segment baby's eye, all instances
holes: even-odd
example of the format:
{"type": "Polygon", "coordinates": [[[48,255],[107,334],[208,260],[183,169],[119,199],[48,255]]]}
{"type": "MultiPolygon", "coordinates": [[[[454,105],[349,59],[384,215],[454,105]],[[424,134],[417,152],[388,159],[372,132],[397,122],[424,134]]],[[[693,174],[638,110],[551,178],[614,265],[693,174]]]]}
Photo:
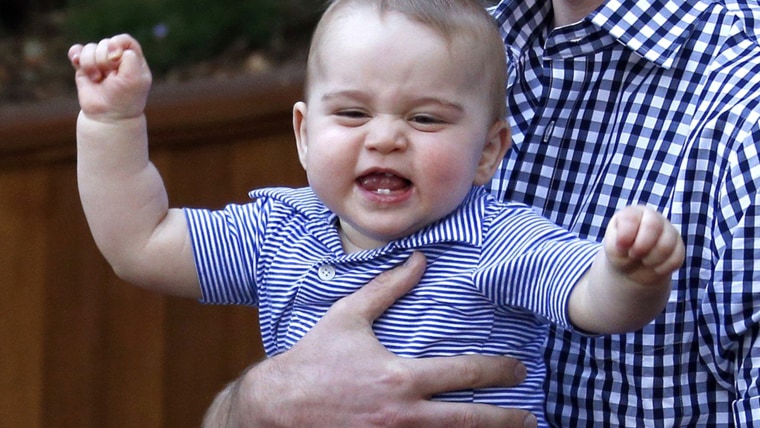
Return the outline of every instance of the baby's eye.
{"type": "Polygon", "coordinates": [[[443,121],[433,116],[429,115],[413,115],[410,120],[418,124],[425,125],[441,124],[443,121]]]}
{"type": "Polygon", "coordinates": [[[340,110],[335,113],[337,116],[349,119],[358,119],[367,117],[366,113],[360,110],[340,110]]]}
{"type": "Polygon", "coordinates": [[[366,123],[369,119],[369,115],[366,111],[359,109],[342,109],[336,110],[333,114],[336,124],[347,127],[356,127],[361,126],[366,123]]]}
{"type": "Polygon", "coordinates": [[[424,114],[415,114],[408,119],[410,126],[422,132],[437,132],[445,129],[450,122],[438,115],[424,114]]]}

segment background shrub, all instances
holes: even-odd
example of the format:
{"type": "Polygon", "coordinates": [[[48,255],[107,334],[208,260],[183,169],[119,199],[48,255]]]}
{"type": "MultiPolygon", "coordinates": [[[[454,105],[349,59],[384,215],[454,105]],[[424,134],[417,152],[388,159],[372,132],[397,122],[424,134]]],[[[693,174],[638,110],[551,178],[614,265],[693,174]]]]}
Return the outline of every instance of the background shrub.
{"type": "Polygon", "coordinates": [[[160,73],[174,66],[191,63],[217,54],[233,44],[244,44],[248,47],[265,46],[281,29],[276,0],[74,0],[68,0],[67,16],[65,30],[71,38],[83,41],[96,41],[114,34],[126,32],[136,37],[142,46],[153,70],[160,73]]]}

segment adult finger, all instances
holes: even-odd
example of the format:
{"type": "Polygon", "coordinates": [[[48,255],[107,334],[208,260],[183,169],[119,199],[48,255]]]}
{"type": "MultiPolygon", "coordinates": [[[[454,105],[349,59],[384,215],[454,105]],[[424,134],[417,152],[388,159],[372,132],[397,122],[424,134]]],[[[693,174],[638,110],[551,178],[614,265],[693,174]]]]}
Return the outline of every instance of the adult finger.
{"type": "Polygon", "coordinates": [[[537,427],[537,420],[535,416],[526,410],[505,408],[483,404],[427,401],[422,403],[417,407],[413,409],[415,422],[412,426],[416,428],[459,428],[463,427],[482,428],[530,428],[537,427]],[[419,422],[426,420],[434,421],[427,425],[419,422]]]}
{"type": "Polygon", "coordinates": [[[403,360],[417,389],[431,395],[446,391],[495,387],[508,387],[520,384],[526,378],[526,368],[518,359],[499,356],[471,355],[462,355],[449,357],[438,357],[403,360]]]}
{"type": "Polygon", "coordinates": [[[426,265],[426,259],[422,253],[414,252],[404,264],[381,274],[357,291],[334,304],[334,309],[340,311],[351,311],[361,318],[371,322],[375,320],[385,312],[391,305],[408,292],[418,283],[424,272],[426,265]]]}

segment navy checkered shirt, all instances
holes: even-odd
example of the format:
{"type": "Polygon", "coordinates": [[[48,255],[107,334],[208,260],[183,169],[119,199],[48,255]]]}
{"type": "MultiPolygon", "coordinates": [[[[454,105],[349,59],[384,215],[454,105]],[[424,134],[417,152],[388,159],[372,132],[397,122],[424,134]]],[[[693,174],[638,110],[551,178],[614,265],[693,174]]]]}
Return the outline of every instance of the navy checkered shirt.
{"type": "Polygon", "coordinates": [[[674,276],[674,288],[665,312],[643,330],[625,335],[588,338],[555,328],[545,354],[549,370],[546,411],[551,423],[567,427],[611,426],[696,427],[750,426],[760,422],[760,327],[760,235],[758,207],[760,120],[760,48],[755,35],[760,9],[756,1],[648,0],[634,1],[610,0],[583,21],[570,26],[552,29],[550,0],[506,0],[491,10],[503,32],[510,63],[509,104],[514,135],[513,146],[490,187],[499,197],[529,203],[546,216],[585,237],[600,239],[612,213],[628,204],[646,204],[663,211],[680,230],[688,249],[684,267],[674,276]]]}

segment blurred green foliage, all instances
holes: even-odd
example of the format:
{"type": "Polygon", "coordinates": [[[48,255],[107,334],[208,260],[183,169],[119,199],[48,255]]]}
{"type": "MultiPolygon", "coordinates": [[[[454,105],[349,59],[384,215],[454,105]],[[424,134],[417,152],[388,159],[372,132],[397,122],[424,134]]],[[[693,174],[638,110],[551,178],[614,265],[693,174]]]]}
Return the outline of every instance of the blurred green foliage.
{"type": "Polygon", "coordinates": [[[67,0],[66,32],[71,39],[81,42],[93,42],[112,35],[125,32],[132,34],[140,42],[153,71],[161,73],[174,66],[186,64],[217,55],[233,44],[243,44],[247,47],[266,47],[279,37],[291,25],[282,0],[79,0],[67,0]]]}

